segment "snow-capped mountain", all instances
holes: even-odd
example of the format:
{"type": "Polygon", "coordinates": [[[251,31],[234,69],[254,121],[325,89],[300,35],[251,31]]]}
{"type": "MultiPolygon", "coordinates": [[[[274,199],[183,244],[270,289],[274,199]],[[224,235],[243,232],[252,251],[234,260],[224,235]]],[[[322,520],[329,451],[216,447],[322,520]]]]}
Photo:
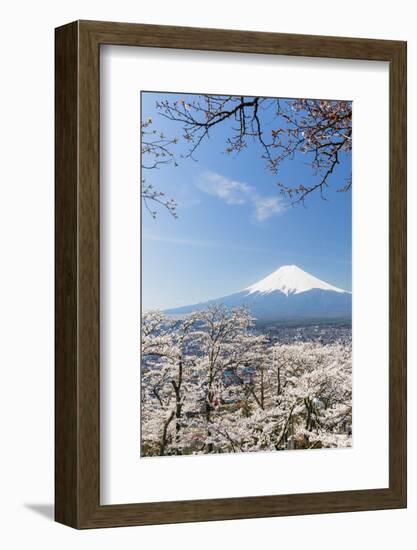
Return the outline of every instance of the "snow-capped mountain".
{"type": "Polygon", "coordinates": [[[350,292],[336,287],[311,275],[294,265],[281,267],[264,278],[239,292],[220,298],[192,305],[166,310],[167,314],[182,315],[216,304],[223,304],[229,307],[247,306],[259,321],[273,321],[311,319],[336,319],[351,318],[352,296],[350,292]]]}
{"type": "Polygon", "coordinates": [[[245,289],[250,294],[257,292],[264,294],[280,291],[287,296],[290,294],[298,294],[315,289],[327,290],[342,293],[345,291],[329,284],[313,276],[294,265],[290,265],[281,267],[263,279],[245,289]]]}

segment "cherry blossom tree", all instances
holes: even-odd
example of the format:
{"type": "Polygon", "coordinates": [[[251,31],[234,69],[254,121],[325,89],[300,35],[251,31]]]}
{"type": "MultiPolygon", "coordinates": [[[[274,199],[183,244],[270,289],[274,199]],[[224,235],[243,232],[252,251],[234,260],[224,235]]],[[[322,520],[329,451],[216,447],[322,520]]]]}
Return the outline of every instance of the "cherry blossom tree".
{"type": "Polygon", "coordinates": [[[154,206],[163,206],[174,218],[178,218],[177,209],[177,202],[172,198],[167,198],[164,193],[156,189],[143,175],[146,171],[158,169],[164,165],[168,165],[177,166],[174,155],[171,149],[178,142],[177,138],[167,138],[164,134],[153,127],[153,121],[150,116],[146,121],[142,121],[141,126],[141,167],[142,171],[141,190],[141,196],[145,207],[150,215],[155,219],[157,216],[157,211],[154,206]]]}
{"type": "MultiPolygon", "coordinates": [[[[306,99],[287,100],[283,99],[262,97],[207,95],[198,95],[189,100],[183,99],[170,101],[165,99],[156,102],[156,106],[162,116],[181,126],[184,140],[190,145],[186,157],[196,159],[197,150],[204,141],[210,137],[215,128],[229,121],[224,151],[229,154],[238,154],[248,146],[249,141],[259,144],[260,155],[273,175],[279,175],[280,166],[287,160],[293,160],[297,157],[310,164],[314,178],[313,183],[309,183],[293,181],[289,183],[277,182],[279,189],[294,203],[303,202],[308,195],[318,191],[324,199],[324,191],[342,156],[350,153],[352,146],[352,109],[350,101],[306,99]]],[[[338,185],[338,191],[348,191],[351,186],[351,175],[338,185]]]]}
{"type": "Polygon", "coordinates": [[[179,319],[170,318],[159,312],[148,312],[143,315],[141,340],[142,368],[141,401],[142,454],[149,456],[160,455],[211,453],[340,447],[351,446],[351,341],[325,343],[309,342],[278,343],[270,341],[256,330],[251,314],[244,308],[230,309],[224,306],[215,306],[179,319]]]}
{"type": "Polygon", "coordinates": [[[191,380],[191,369],[196,360],[190,348],[192,343],[189,339],[190,330],[194,322],[192,318],[177,322],[169,319],[159,312],[148,312],[143,315],[141,348],[142,354],[142,425],[145,439],[149,436],[153,446],[158,445],[158,454],[165,455],[169,445],[174,446],[176,454],[181,449],[181,440],[180,435],[182,424],[183,408],[187,395],[192,395],[191,380]]]}

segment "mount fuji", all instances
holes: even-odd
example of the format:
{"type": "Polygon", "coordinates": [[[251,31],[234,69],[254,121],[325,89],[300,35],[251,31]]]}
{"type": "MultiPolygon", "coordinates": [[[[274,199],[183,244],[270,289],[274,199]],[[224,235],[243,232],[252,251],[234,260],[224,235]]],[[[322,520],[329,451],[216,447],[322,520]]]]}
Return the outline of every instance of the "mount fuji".
{"type": "Polygon", "coordinates": [[[221,304],[230,307],[238,307],[245,306],[249,308],[255,318],[259,321],[291,321],[351,319],[352,301],[352,296],[351,292],[338,288],[313,276],[294,265],[283,266],[259,281],[236,293],[226,296],[200,303],[166,310],[165,313],[172,315],[183,315],[206,308],[212,305],[221,304]]]}

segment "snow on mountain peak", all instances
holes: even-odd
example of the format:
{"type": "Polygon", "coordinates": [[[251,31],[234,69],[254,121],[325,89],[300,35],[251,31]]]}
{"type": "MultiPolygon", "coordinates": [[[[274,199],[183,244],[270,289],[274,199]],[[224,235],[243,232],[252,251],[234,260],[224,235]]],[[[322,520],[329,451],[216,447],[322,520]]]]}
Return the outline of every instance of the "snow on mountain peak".
{"type": "Polygon", "coordinates": [[[288,296],[290,294],[299,294],[314,289],[326,290],[341,293],[345,293],[346,291],[329,284],[313,276],[294,265],[289,265],[281,267],[263,279],[243,290],[251,294],[258,292],[264,294],[268,294],[277,291],[281,292],[288,296]]]}

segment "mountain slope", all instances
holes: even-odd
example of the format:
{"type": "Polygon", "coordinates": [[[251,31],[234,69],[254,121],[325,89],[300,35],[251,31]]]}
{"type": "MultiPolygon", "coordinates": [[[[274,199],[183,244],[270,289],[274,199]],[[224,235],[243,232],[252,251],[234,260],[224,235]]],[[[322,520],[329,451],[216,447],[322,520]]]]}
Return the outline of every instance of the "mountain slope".
{"type": "Polygon", "coordinates": [[[280,291],[286,295],[293,294],[299,294],[314,289],[328,290],[340,293],[346,292],[313,276],[294,265],[290,265],[281,267],[274,272],[263,279],[245,289],[251,294],[256,292],[265,293],[280,291]]]}
{"type": "Polygon", "coordinates": [[[336,287],[313,276],[297,267],[293,266],[283,266],[263,279],[239,292],[223,297],[192,305],[166,310],[166,314],[182,315],[203,309],[216,304],[223,304],[229,307],[237,307],[246,306],[259,321],[269,321],[290,320],[351,318],[352,297],[351,293],[336,287]]]}

